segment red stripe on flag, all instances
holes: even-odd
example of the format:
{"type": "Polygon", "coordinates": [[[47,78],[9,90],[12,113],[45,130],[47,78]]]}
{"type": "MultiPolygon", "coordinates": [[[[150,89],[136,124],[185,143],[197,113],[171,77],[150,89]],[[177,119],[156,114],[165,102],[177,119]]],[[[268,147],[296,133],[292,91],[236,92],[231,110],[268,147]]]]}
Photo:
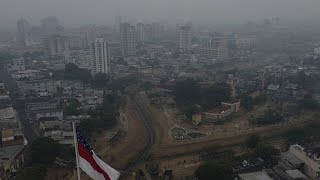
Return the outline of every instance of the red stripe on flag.
{"type": "Polygon", "coordinates": [[[96,162],[89,151],[80,143],[78,143],[78,151],[80,156],[90,163],[90,164],[93,168],[94,169],[98,172],[102,174],[105,178],[107,180],[111,180],[109,176],[96,162]]]}

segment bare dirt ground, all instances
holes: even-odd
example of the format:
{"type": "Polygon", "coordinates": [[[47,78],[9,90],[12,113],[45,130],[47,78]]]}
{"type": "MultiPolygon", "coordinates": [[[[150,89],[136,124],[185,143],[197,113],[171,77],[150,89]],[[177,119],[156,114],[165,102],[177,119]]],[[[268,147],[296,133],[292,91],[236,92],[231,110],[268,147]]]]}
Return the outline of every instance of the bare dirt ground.
{"type": "Polygon", "coordinates": [[[167,119],[165,115],[162,111],[158,111],[152,107],[151,106],[149,103],[149,101],[145,93],[139,93],[139,94],[136,98],[137,101],[143,109],[144,116],[151,121],[153,128],[154,129],[156,134],[155,141],[156,142],[153,147],[152,149],[157,149],[159,145],[160,146],[168,143],[168,137],[169,135],[168,130],[171,125],[172,127],[172,125],[167,119]]]}
{"type": "MultiPolygon", "coordinates": [[[[136,98],[138,102],[143,109],[146,117],[151,119],[152,125],[155,130],[156,138],[155,144],[151,150],[155,162],[159,163],[160,167],[172,169],[175,173],[183,175],[184,174],[192,174],[202,161],[197,154],[205,149],[216,150],[223,148],[233,149],[236,153],[241,154],[241,146],[247,137],[252,134],[259,134],[265,136],[271,136],[275,137],[278,136],[287,129],[304,125],[313,120],[315,113],[306,112],[301,114],[300,116],[292,119],[288,122],[278,124],[259,127],[253,127],[247,122],[247,118],[253,113],[241,113],[241,115],[225,125],[214,125],[204,128],[204,130],[217,129],[205,138],[178,141],[172,139],[169,131],[174,125],[173,121],[167,118],[163,111],[155,108],[150,105],[147,97],[144,93],[140,93],[136,98]],[[222,132],[216,130],[219,128],[225,130],[222,132]]],[[[254,115],[261,114],[270,106],[275,106],[273,103],[269,102],[263,106],[256,108],[254,112],[254,115]]],[[[276,144],[281,148],[284,140],[277,138],[269,139],[269,141],[276,144]]]]}
{"type": "MultiPolygon", "coordinates": [[[[243,152],[242,144],[249,135],[258,133],[264,136],[277,137],[287,129],[299,126],[300,127],[314,119],[315,113],[306,112],[288,122],[280,124],[260,127],[249,127],[246,115],[240,112],[241,116],[237,117],[232,121],[222,126],[227,130],[220,134],[216,131],[204,138],[189,140],[183,140],[181,141],[173,140],[170,133],[170,129],[175,125],[174,121],[167,117],[164,112],[151,106],[147,97],[144,93],[140,93],[135,98],[140,107],[143,109],[143,113],[146,119],[150,120],[152,126],[155,132],[155,142],[150,151],[153,161],[159,164],[161,169],[172,169],[176,177],[184,177],[191,176],[203,161],[199,154],[209,148],[212,151],[224,149],[232,150],[239,155],[243,152]],[[241,124],[247,127],[242,131],[235,131],[241,124]],[[233,130],[228,130],[229,127],[233,130]]],[[[106,133],[97,137],[93,147],[106,162],[117,169],[122,169],[139,154],[140,151],[143,150],[147,142],[147,132],[141,119],[132,101],[128,98],[124,113],[125,116],[118,128],[127,129],[127,136],[113,147],[104,145],[106,133]]],[[[283,139],[276,138],[272,138],[267,140],[281,148],[283,143],[283,139]]],[[[255,109],[256,114],[262,113],[270,103],[255,109]]],[[[139,163],[136,168],[145,169],[145,163],[139,163]]],[[[209,130],[215,127],[205,127],[209,130]]]]}
{"type": "Polygon", "coordinates": [[[113,167],[119,169],[123,169],[129,162],[135,159],[144,148],[147,141],[147,135],[146,130],[143,123],[140,118],[130,98],[127,98],[126,106],[123,111],[123,121],[121,127],[121,129],[126,131],[126,136],[114,145],[107,144],[105,137],[107,136],[108,132],[104,132],[100,135],[95,137],[95,143],[93,144],[93,148],[102,158],[104,160],[109,163],[113,167]]]}
{"type": "Polygon", "coordinates": [[[57,180],[55,179],[63,180],[67,180],[74,179],[73,174],[73,172],[72,171],[65,168],[52,167],[48,167],[47,170],[47,174],[45,178],[43,179],[48,180],[57,180]]]}

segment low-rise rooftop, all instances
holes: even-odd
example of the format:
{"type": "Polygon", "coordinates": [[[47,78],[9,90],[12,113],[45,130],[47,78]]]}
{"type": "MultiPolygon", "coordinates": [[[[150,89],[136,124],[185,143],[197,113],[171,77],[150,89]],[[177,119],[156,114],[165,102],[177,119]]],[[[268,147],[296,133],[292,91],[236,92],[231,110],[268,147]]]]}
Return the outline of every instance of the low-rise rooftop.
{"type": "Polygon", "coordinates": [[[292,170],[289,170],[285,172],[293,179],[304,179],[307,177],[305,175],[298,170],[296,169],[292,170]]]}
{"type": "Polygon", "coordinates": [[[15,112],[13,108],[12,107],[8,107],[6,108],[0,109],[0,122],[13,122],[15,123],[16,121],[15,112]]]}
{"type": "Polygon", "coordinates": [[[249,173],[239,174],[239,177],[243,180],[272,180],[268,175],[263,172],[251,172],[253,173],[249,173]]]}
{"type": "Polygon", "coordinates": [[[230,107],[228,106],[220,106],[220,107],[209,110],[208,113],[220,113],[230,109],[230,107]]]}
{"type": "Polygon", "coordinates": [[[1,166],[5,165],[5,164],[8,160],[14,156],[16,156],[19,152],[23,150],[24,146],[25,145],[14,145],[16,146],[1,147],[0,150],[0,164],[1,166]]]}

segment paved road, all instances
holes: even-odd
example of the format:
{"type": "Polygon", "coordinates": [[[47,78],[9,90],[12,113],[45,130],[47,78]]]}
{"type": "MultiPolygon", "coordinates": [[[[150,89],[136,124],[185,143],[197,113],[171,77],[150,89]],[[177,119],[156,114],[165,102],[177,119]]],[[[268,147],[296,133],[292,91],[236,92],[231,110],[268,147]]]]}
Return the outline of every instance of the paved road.
{"type": "Polygon", "coordinates": [[[32,144],[31,143],[37,136],[34,131],[33,132],[32,125],[27,118],[24,105],[25,102],[19,99],[17,89],[13,84],[9,78],[9,76],[7,72],[2,69],[0,71],[0,81],[4,81],[6,85],[7,90],[10,92],[10,96],[12,100],[13,106],[17,113],[17,117],[16,117],[19,124],[24,135],[28,142],[28,144],[32,144]]]}
{"type": "Polygon", "coordinates": [[[28,144],[31,144],[33,140],[35,140],[37,138],[37,134],[33,131],[32,124],[31,125],[28,119],[27,120],[26,114],[24,109],[16,109],[17,113],[17,119],[20,121],[22,130],[23,133],[28,142],[28,144]]]}

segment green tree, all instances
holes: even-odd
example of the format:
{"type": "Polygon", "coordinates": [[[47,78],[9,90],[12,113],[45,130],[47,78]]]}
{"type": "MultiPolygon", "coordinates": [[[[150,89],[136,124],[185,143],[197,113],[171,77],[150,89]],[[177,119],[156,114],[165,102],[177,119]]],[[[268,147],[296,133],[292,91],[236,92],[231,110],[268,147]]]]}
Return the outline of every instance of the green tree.
{"type": "Polygon", "coordinates": [[[32,142],[30,153],[31,158],[34,163],[47,164],[49,164],[53,162],[56,158],[60,152],[60,146],[58,142],[49,137],[41,137],[32,142]]]}
{"type": "Polygon", "coordinates": [[[261,141],[261,137],[259,135],[255,135],[255,134],[250,136],[246,139],[245,143],[246,147],[250,149],[254,149],[259,146],[259,145],[261,141]]]}
{"type": "Polygon", "coordinates": [[[135,76],[130,75],[132,76],[128,76],[121,78],[113,80],[110,85],[110,89],[114,91],[115,92],[119,91],[123,92],[127,86],[131,86],[130,85],[138,83],[139,77],[134,75],[135,76]]]}
{"type": "Polygon", "coordinates": [[[44,178],[46,174],[46,169],[45,165],[37,164],[33,164],[33,165],[29,167],[25,167],[22,171],[18,173],[15,179],[18,180],[24,180],[29,179],[36,180],[40,180],[44,179],[44,178]]]}
{"type": "Polygon", "coordinates": [[[117,120],[117,116],[119,116],[118,107],[119,109],[120,98],[115,95],[106,95],[104,98],[102,108],[98,114],[98,119],[101,127],[106,128],[110,128],[114,126],[116,124],[117,120]]]}
{"type": "Polygon", "coordinates": [[[59,154],[59,158],[73,163],[75,159],[75,151],[74,146],[66,145],[60,145],[60,151],[61,153],[59,154]]]}
{"type": "Polygon", "coordinates": [[[142,85],[143,89],[147,91],[152,89],[153,85],[152,83],[148,82],[144,82],[142,85]]]}
{"type": "Polygon", "coordinates": [[[255,117],[252,115],[251,114],[248,118],[248,122],[253,126],[256,125],[257,122],[256,117],[255,117]]]}
{"type": "Polygon", "coordinates": [[[102,106],[98,107],[94,110],[88,112],[92,119],[84,120],[80,121],[79,129],[81,130],[86,137],[90,138],[92,134],[92,132],[96,129],[107,129],[111,128],[115,126],[117,122],[117,117],[121,114],[119,114],[118,110],[122,102],[121,98],[115,95],[105,95],[104,97],[102,106]]]}
{"type": "Polygon", "coordinates": [[[178,51],[174,51],[172,55],[174,59],[178,59],[180,57],[180,53],[178,51]]]}
{"type": "Polygon", "coordinates": [[[307,140],[308,139],[307,137],[307,133],[304,129],[296,128],[295,129],[291,129],[284,133],[284,136],[285,134],[287,144],[301,143],[302,142],[307,140]]]}
{"type": "Polygon", "coordinates": [[[258,116],[256,119],[257,124],[261,125],[268,124],[277,123],[283,121],[284,119],[280,113],[275,110],[274,109],[268,108],[263,115],[258,116]]]}
{"type": "Polygon", "coordinates": [[[99,73],[95,75],[92,80],[91,84],[93,88],[103,88],[107,86],[109,80],[109,76],[107,74],[101,73],[99,73]]]}
{"type": "Polygon", "coordinates": [[[12,60],[11,59],[15,57],[15,56],[7,52],[0,52],[0,64],[3,64],[8,63],[12,60]]]}
{"type": "Polygon", "coordinates": [[[220,162],[222,163],[207,162],[199,167],[195,173],[195,177],[200,179],[201,180],[215,180],[213,179],[222,180],[232,180],[233,178],[232,173],[232,169],[230,165],[225,163],[220,162]]]}
{"type": "Polygon", "coordinates": [[[92,77],[89,71],[85,69],[81,69],[76,65],[72,63],[69,63],[65,65],[64,76],[65,79],[72,80],[81,80],[82,82],[89,83],[91,81],[92,77]]]}
{"type": "Polygon", "coordinates": [[[256,157],[260,157],[265,160],[270,160],[274,159],[274,157],[279,155],[280,153],[280,151],[272,146],[273,145],[266,144],[268,145],[261,145],[257,146],[254,152],[256,157]]]}
{"type": "Polygon", "coordinates": [[[305,109],[314,110],[318,108],[319,108],[319,103],[315,100],[313,99],[311,95],[306,95],[303,99],[298,102],[299,109],[305,109]]]}
{"type": "Polygon", "coordinates": [[[188,120],[191,120],[192,119],[192,115],[193,115],[200,112],[200,110],[196,105],[188,104],[187,105],[182,107],[181,110],[181,112],[185,114],[187,116],[188,120]]]}
{"type": "Polygon", "coordinates": [[[80,106],[80,102],[76,99],[73,99],[69,100],[65,106],[64,111],[64,115],[67,116],[79,115],[80,113],[78,109],[80,106]]]}
{"type": "Polygon", "coordinates": [[[188,80],[180,81],[178,82],[174,90],[174,91],[176,102],[178,105],[179,106],[189,104],[196,104],[200,102],[199,100],[200,90],[200,86],[198,82],[192,79],[186,79],[188,80]]]}
{"type": "Polygon", "coordinates": [[[203,89],[201,93],[201,104],[204,108],[209,109],[209,108],[221,106],[221,102],[230,100],[229,99],[231,94],[231,89],[229,85],[225,84],[215,84],[210,87],[206,88],[203,89]]]}
{"type": "Polygon", "coordinates": [[[249,111],[252,110],[252,109],[254,105],[253,98],[250,96],[244,95],[246,96],[241,97],[240,103],[241,101],[241,106],[245,108],[245,109],[249,111]]]}
{"type": "Polygon", "coordinates": [[[161,78],[160,80],[160,84],[162,84],[162,85],[166,83],[169,79],[168,77],[164,77],[166,78],[161,78]]]}
{"type": "Polygon", "coordinates": [[[81,120],[78,128],[79,128],[84,136],[89,140],[90,140],[90,138],[92,134],[92,133],[94,130],[95,129],[94,120],[90,119],[83,119],[85,120],[81,120]]]}
{"type": "Polygon", "coordinates": [[[260,105],[266,102],[267,100],[267,96],[264,94],[262,94],[258,96],[253,99],[253,101],[254,105],[260,105]]]}

